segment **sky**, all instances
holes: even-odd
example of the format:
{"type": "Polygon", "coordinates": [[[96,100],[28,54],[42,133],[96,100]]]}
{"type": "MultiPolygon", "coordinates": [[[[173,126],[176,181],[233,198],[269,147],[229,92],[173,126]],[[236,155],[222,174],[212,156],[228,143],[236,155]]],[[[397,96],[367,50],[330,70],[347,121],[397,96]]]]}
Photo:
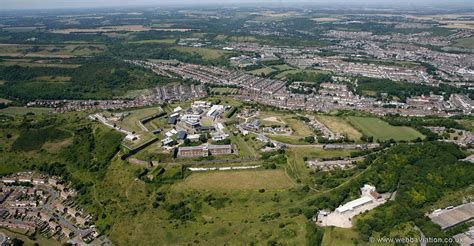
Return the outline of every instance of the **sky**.
{"type": "Polygon", "coordinates": [[[210,4],[233,4],[259,4],[272,3],[281,4],[304,3],[322,4],[323,3],[348,4],[355,5],[371,5],[376,4],[381,6],[385,4],[388,6],[405,5],[444,5],[460,4],[464,5],[474,7],[474,0],[223,0],[225,1],[219,0],[0,0],[0,10],[19,9],[46,9],[69,8],[87,8],[133,6],[150,6],[179,5],[183,6],[210,4]]]}

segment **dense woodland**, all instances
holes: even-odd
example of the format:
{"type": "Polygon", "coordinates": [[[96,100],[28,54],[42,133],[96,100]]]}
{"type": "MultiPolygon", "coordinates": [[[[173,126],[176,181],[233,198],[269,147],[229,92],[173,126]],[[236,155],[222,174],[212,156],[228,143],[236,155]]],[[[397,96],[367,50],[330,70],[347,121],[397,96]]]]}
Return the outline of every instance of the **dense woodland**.
{"type": "Polygon", "coordinates": [[[151,72],[136,66],[130,65],[122,61],[108,57],[102,57],[84,61],[79,68],[57,68],[13,66],[0,66],[0,77],[7,81],[0,87],[0,96],[19,100],[25,102],[37,99],[107,99],[123,95],[130,90],[150,88],[163,83],[168,83],[172,80],[168,78],[157,76],[151,72]],[[53,80],[58,77],[66,77],[67,79],[63,82],[57,82],[53,80]]]}
{"type": "Polygon", "coordinates": [[[382,154],[372,155],[357,167],[364,170],[362,175],[339,187],[329,194],[322,195],[310,201],[309,204],[318,208],[324,208],[333,209],[339,205],[359,195],[358,188],[368,183],[376,186],[380,193],[397,191],[395,200],[387,203],[361,216],[356,222],[356,228],[367,241],[370,236],[393,236],[391,232],[397,232],[399,227],[409,223],[414,223],[420,227],[426,236],[437,237],[444,236],[443,231],[424,216],[429,206],[445,195],[473,184],[474,178],[474,170],[470,163],[458,161],[466,156],[455,144],[428,142],[429,143],[401,144],[394,146],[382,154]]]}

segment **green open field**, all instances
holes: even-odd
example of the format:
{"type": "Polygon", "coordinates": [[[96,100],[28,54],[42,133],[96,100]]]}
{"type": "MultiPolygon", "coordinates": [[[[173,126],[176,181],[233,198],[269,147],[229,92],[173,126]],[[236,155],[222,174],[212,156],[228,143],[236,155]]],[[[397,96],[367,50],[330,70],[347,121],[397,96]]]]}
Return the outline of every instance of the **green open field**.
{"type": "Polygon", "coordinates": [[[365,243],[361,240],[359,236],[355,230],[351,229],[332,227],[326,227],[324,230],[324,234],[323,239],[321,245],[326,246],[342,246],[361,245],[365,245],[365,243]],[[355,244],[355,241],[359,242],[357,243],[359,244],[355,244]]]}
{"type": "Polygon", "coordinates": [[[331,131],[347,135],[348,138],[355,141],[358,141],[362,135],[362,134],[344,119],[344,118],[332,116],[328,116],[318,115],[317,118],[320,122],[327,126],[331,131]]]}
{"type": "Polygon", "coordinates": [[[466,38],[460,39],[455,42],[454,46],[463,48],[472,49],[474,48],[474,37],[470,37],[466,38]]]}
{"type": "Polygon", "coordinates": [[[326,74],[330,72],[320,70],[306,69],[292,69],[294,70],[290,70],[284,71],[276,75],[275,74],[275,78],[280,79],[288,75],[289,74],[295,74],[303,72],[318,74],[318,73],[322,73],[326,74]]]}
{"type": "Polygon", "coordinates": [[[250,74],[259,76],[263,74],[266,76],[267,75],[275,71],[273,68],[269,67],[262,67],[264,68],[260,68],[255,70],[249,71],[250,74]]]}
{"type": "Polygon", "coordinates": [[[177,189],[217,190],[225,190],[229,189],[234,190],[256,190],[260,189],[273,190],[284,189],[293,187],[294,183],[286,174],[283,170],[246,170],[244,171],[224,171],[200,173],[193,173],[182,182],[175,185],[177,189]]]}
{"type": "Polygon", "coordinates": [[[179,61],[174,59],[167,60],[163,59],[148,59],[149,61],[154,62],[167,64],[174,65],[179,63],[179,61]]]}
{"type": "Polygon", "coordinates": [[[290,176],[297,180],[300,180],[304,183],[311,183],[314,178],[310,172],[312,170],[305,166],[304,160],[305,156],[309,160],[337,157],[345,157],[350,156],[351,150],[324,150],[323,148],[309,147],[293,147],[287,149],[287,160],[288,162],[287,171],[290,176]]]}
{"type": "Polygon", "coordinates": [[[267,136],[277,141],[286,143],[291,144],[309,144],[299,140],[305,137],[315,135],[313,131],[306,123],[301,120],[293,118],[295,115],[291,113],[285,113],[266,111],[260,111],[258,118],[264,126],[278,125],[283,126],[287,126],[293,130],[292,134],[287,136],[277,135],[269,135],[267,136]]]}
{"type": "Polygon", "coordinates": [[[349,122],[356,128],[366,135],[368,136],[372,136],[376,139],[382,140],[386,140],[393,139],[397,141],[406,141],[413,140],[419,137],[424,139],[424,135],[412,128],[408,127],[390,126],[387,122],[377,118],[365,117],[352,117],[348,117],[349,122]]]}
{"type": "Polygon", "coordinates": [[[0,114],[15,115],[23,115],[29,113],[39,114],[46,113],[50,113],[53,111],[49,108],[44,108],[24,107],[7,107],[9,108],[0,109],[0,114]]]}
{"type": "Polygon", "coordinates": [[[6,104],[11,102],[11,100],[3,98],[0,98],[0,103],[2,103],[6,104]]]}
{"type": "Polygon", "coordinates": [[[0,61],[0,65],[9,66],[17,65],[23,67],[47,67],[56,68],[54,67],[61,68],[77,68],[81,66],[78,64],[67,64],[59,63],[59,61],[53,60],[44,61],[46,60],[40,60],[36,61],[31,59],[25,59],[23,58],[19,59],[15,59],[11,58],[13,59],[3,59],[0,61]]]}
{"type": "Polygon", "coordinates": [[[125,129],[132,131],[138,132],[142,132],[144,130],[138,125],[139,120],[143,119],[149,116],[160,113],[161,112],[161,108],[153,107],[151,108],[147,108],[130,111],[128,112],[131,113],[122,120],[122,121],[117,123],[117,124],[125,129]]]}
{"type": "Polygon", "coordinates": [[[221,50],[208,48],[200,48],[184,46],[176,46],[171,49],[174,49],[181,52],[198,54],[200,56],[205,60],[214,60],[222,58],[225,54],[225,52],[221,50]]]}
{"type": "Polygon", "coordinates": [[[211,93],[228,94],[236,94],[238,93],[238,89],[236,88],[224,88],[218,87],[214,87],[210,89],[211,93]]]}
{"type": "Polygon", "coordinates": [[[257,158],[259,155],[257,151],[251,146],[239,135],[235,135],[232,133],[230,133],[229,136],[233,144],[237,145],[237,146],[239,150],[239,156],[243,157],[247,156],[248,157],[257,158]]]}
{"type": "Polygon", "coordinates": [[[158,40],[146,40],[132,41],[128,43],[139,44],[172,44],[176,43],[176,39],[160,39],[158,40]]]}
{"type": "MultiPolygon", "coordinates": [[[[204,245],[211,244],[222,245],[226,244],[235,245],[266,242],[271,240],[275,240],[286,245],[306,243],[306,218],[302,215],[290,215],[288,211],[289,207],[299,206],[295,194],[279,187],[292,187],[291,182],[287,177],[285,181],[265,181],[266,175],[249,174],[244,180],[250,181],[251,189],[240,189],[246,184],[239,184],[238,190],[226,189],[218,186],[211,181],[228,183],[220,177],[212,177],[212,173],[191,174],[188,178],[171,185],[159,186],[145,183],[136,179],[135,173],[138,167],[124,163],[118,159],[114,159],[109,167],[106,175],[100,182],[92,195],[92,203],[102,204],[103,209],[110,215],[98,222],[107,223],[112,217],[114,222],[109,235],[110,239],[116,243],[139,245],[185,245],[199,242],[204,245]],[[182,202],[190,209],[175,211],[178,213],[185,212],[192,216],[193,220],[182,220],[170,218],[169,207],[182,202]],[[202,188],[206,186],[214,190],[189,190],[181,184],[194,180],[193,175],[200,176],[202,181],[197,184],[202,188]],[[166,195],[166,201],[156,208],[151,205],[155,198],[158,189],[166,195]],[[256,187],[275,187],[275,190],[267,190],[263,193],[258,192],[256,187]],[[261,180],[249,180],[250,176],[261,180]],[[208,200],[209,196],[216,200],[208,200]]],[[[271,178],[277,177],[285,175],[272,173],[271,178]]],[[[242,181],[241,176],[236,179],[242,181]]],[[[223,173],[227,175],[232,173],[223,173]]]]}
{"type": "Polygon", "coordinates": [[[52,45],[35,45],[13,44],[0,44],[0,55],[4,56],[21,57],[25,56],[32,57],[64,57],[85,56],[89,56],[98,54],[102,52],[106,49],[104,45],[91,44],[82,44],[52,45]]]}
{"type": "Polygon", "coordinates": [[[292,69],[292,67],[286,64],[281,64],[283,65],[276,65],[271,67],[274,68],[275,68],[279,70],[279,71],[283,71],[292,69]]]}

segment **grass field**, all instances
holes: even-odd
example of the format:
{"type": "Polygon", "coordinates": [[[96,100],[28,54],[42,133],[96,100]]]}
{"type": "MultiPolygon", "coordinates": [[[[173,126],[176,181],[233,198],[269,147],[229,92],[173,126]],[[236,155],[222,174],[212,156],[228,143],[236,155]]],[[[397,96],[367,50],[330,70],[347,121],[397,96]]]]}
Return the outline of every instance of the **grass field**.
{"type": "Polygon", "coordinates": [[[457,40],[454,45],[454,46],[464,48],[470,49],[474,49],[474,37],[468,37],[470,38],[465,38],[457,40]]]}
{"type": "MultiPolygon", "coordinates": [[[[98,221],[105,223],[113,219],[114,223],[111,228],[109,237],[114,243],[128,245],[186,245],[199,243],[203,245],[213,244],[220,245],[238,245],[255,243],[259,244],[274,240],[285,245],[306,244],[306,218],[302,215],[290,215],[288,211],[289,207],[299,206],[296,193],[284,189],[292,185],[289,179],[274,184],[270,181],[261,186],[272,186],[280,187],[284,184],[283,189],[267,190],[263,193],[256,191],[268,176],[251,174],[247,177],[260,178],[260,180],[249,180],[254,186],[249,189],[241,189],[242,183],[236,190],[217,187],[216,182],[228,182],[219,178],[209,178],[209,173],[203,173],[193,174],[183,181],[170,185],[161,186],[145,183],[136,179],[135,173],[138,167],[124,163],[116,158],[109,167],[105,176],[96,187],[91,199],[110,215],[98,221]],[[183,221],[169,218],[166,204],[178,204],[183,202],[192,210],[193,220],[183,221]],[[200,186],[206,185],[210,187],[214,186],[213,190],[190,190],[186,187],[182,187],[182,183],[193,181],[195,175],[201,178],[200,186]],[[166,203],[157,208],[153,208],[151,204],[158,189],[166,195],[166,203]],[[217,204],[203,201],[208,195],[216,198],[217,204]],[[275,213],[279,214],[270,220],[264,217],[275,213]]],[[[285,174],[270,173],[271,178],[278,177],[285,174]]],[[[232,173],[223,173],[227,175],[232,173]]]]}
{"type": "Polygon", "coordinates": [[[2,103],[6,104],[11,102],[12,101],[4,98],[0,98],[0,103],[2,103]]]}
{"type": "Polygon", "coordinates": [[[257,158],[259,155],[255,149],[251,146],[239,135],[235,135],[232,133],[230,133],[229,136],[233,144],[236,144],[240,152],[239,151],[239,156],[243,157],[246,156],[254,158],[257,158]]]}
{"type": "Polygon", "coordinates": [[[266,76],[267,75],[275,71],[273,68],[269,67],[262,67],[264,68],[260,68],[255,70],[249,71],[250,74],[259,76],[263,74],[266,76]]]}
{"type": "Polygon", "coordinates": [[[21,58],[23,59],[4,59],[0,61],[0,65],[9,66],[17,65],[23,67],[47,67],[56,68],[54,67],[61,68],[77,68],[81,66],[78,64],[67,64],[57,63],[60,62],[55,60],[41,61],[35,61],[31,59],[25,59],[21,58]]]}
{"type": "Polygon", "coordinates": [[[21,57],[25,56],[30,57],[62,57],[85,56],[89,56],[101,53],[106,50],[104,45],[90,44],[83,44],[77,45],[78,44],[57,45],[34,45],[12,44],[0,44],[0,55],[10,56],[15,57],[21,57]]]}
{"type": "Polygon", "coordinates": [[[268,137],[280,142],[291,144],[309,144],[299,140],[305,137],[315,135],[311,128],[302,121],[298,119],[293,118],[295,114],[284,113],[265,111],[261,111],[258,117],[262,124],[266,126],[277,125],[284,126],[286,125],[293,130],[292,134],[287,136],[275,135],[268,135],[268,137]]]}
{"type": "Polygon", "coordinates": [[[397,141],[407,141],[415,139],[419,137],[421,138],[425,137],[423,135],[414,129],[409,127],[405,127],[391,126],[386,122],[382,120],[377,118],[363,117],[351,117],[353,116],[347,118],[353,126],[358,129],[363,133],[368,136],[372,136],[376,139],[382,140],[386,140],[393,139],[397,141]]]}
{"type": "Polygon", "coordinates": [[[314,132],[302,121],[297,119],[289,118],[285,120],[287,122],[289,127],[293,129],[294,133],[293,135],[304,137],[312,135],[314,135],[314,132]]]}
{"type": "Polygon", "coordinates": [[[50,113],[53,111],[52,110],[48,108],[44,108],[22,107],[7,107],[9,108],[0,109],[0,114],[15,115],[23,115],[29,113],[39,114],[46,113],[50,113]]]}
{"type": "Polygon", "coordinates": [[[238,89],[236,88],[225,88],[215,87],[210,89],[211,93],[228,94],[236,94],[238,93],[238,89]]]}
{"type": "Polygon", "coordinates": [[[154,62],[167,64],[174,65],[178,64],[179,62],[178,60],[174,59],[167,60],[163,59],[148,59],[149,61],[154,62]]]}
{"type": "Polygon", "coordinates": [[[299,69],[292,69],[294,70],[290,70],[284,71],[276,75],[275,74],[275,78],[280,79],[288,75],[289,74],[295,74],[303,72],[314,73],[316,74],[321,73],[327,73],[329,72],[319,70],[315,70],[299,69]]]}
{"type": "Polygon", "coordinates": [[[361,245],[365,245],[365,244],[359,237],[357,233],[354,229],[350,229],[333,227],[326,227],[324,230],[324,234],[323,239],[321,245],[326,246],[342,246],[361,245]],[[357,244],[354,242],[358,242],[357,244]]]}
{"type": "Polygon", "coordinates": [[[329,116],[317,116],[317,120],[318,120],[325,125],[331,130],[335,132],[347,135],[348,138],[355,141],[359,141],[362,134],[358,131],[352,126],[344,119],[339,117],[329,116]]]}
{"type": "Polygon", "coordinates": [[[225,190],[229,189],[234,190],[257,190],[259,189],[274,190],[290,188],[294,185],[293,181],[288,177],[284,171],[280,170],[263,171],[257,170],[250,171],[226,171],[202,173],[193,173],[181,183],[176,184],[176,189],[220,190],[225,190]]]}
{"type": "Polygon", "coordinates": [[[289,70],[293,68],[292,67],[286,64],[284,64],[280,65],[272,66],[272,68],[275,68],[281,71],[289,70]]]}
{"type": "Polygon", "coordinates": [[[345,157],[350,155],[351,151],[349,150],[325,150],[321,148],[309,147],[294,147],[287,150],[288,172],[293,178],[301,180],[304,183],[309,183],[313,182],[313,178],[310,173],[310,169],[306,167],[304,160],[305,157],[310,160],[317,159],[335,157],[345,157]]]}
{"type": "Polygon", "coordinates": [[[147,108],[130,111],[128,112],[131,113],[122,120],[122,121],[116,124],[126,129],[131,131],[140,132],[144,130],[138,125],[138,121],[147,117],[158,113],[162,111],[160,110],[162,109],[155,107],[151,108],[147,108]]]}
{"type": "Polygon", "coordinates": [[[133,41],[129,43],[136,44],[172,44],[176,43],[176,39],[160,39],[158,40],[145,40],[133,41]]]}
{"type": "Polygon", "coordinates": [[[174,49],[181,52],[198,54],[200,56],[205,60],[214,60],[222,58],[225,54],[225,52],[221,50],[206,48],[199,48],[184,46],[176,46],[172,48],[174,49]]]}

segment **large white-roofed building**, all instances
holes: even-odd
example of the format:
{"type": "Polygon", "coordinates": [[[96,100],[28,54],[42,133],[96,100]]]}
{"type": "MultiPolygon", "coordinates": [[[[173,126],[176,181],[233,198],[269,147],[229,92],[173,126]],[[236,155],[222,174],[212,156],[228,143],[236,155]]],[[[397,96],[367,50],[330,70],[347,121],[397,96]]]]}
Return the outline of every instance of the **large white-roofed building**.
{"type": "Polygon", "coordinates": [[[341,207],[336,208],[336,212],[340,213],[344,213],[349,211],[353,211],[354,209],[364,205],[372,202],[373,201],[371,197],[367,196],[363,196],[355,200],[349,202],[340,206],[341,207]]]}

